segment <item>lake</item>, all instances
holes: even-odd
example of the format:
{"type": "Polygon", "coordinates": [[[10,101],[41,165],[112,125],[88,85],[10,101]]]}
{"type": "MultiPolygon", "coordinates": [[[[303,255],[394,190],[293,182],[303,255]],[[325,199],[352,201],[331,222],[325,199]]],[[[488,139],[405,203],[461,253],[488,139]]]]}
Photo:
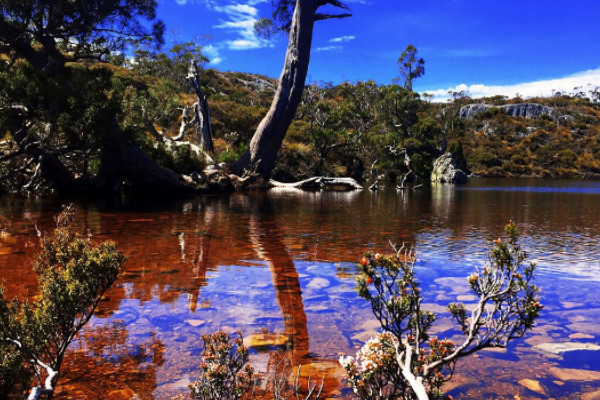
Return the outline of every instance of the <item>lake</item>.
{"type": "MultiPolygon", "coordinates": [[[[303,192],[286,190],[164,201],[130,198],[105,200],[69,199],[76,204],[76,229],[93,232],[95,240],[115,240],[128,258],[123,276],[105,297],[96,315],[70,349],[56,399],[184,398],[197,373],[202,347],[201,335],[219,330],[243,331],[247,340],[274,339],[275,346],[263,345],[251,350],[251,359],[257,370],[272,370],[282,357],[316,376],[324,376],[329,398],[350,398],[337,362],[341,355],[353,355],[379,328],[368,304],[355,294],[356,261],[367,251],[390,252],[390,243],[413,245],[417,253],[416,273],[422,285],[426,308],[439,314],[433,332],[441,338],[459,336],[444,306],[453,301],[474,302],[465,277],[485,263],[492,241],[503,234],[503,226],[511,219],[520,226],[522,248],[538,263],[536,282],[542,289],[543,311],[534,330],[502,351],[483,351],[459,362],[447,389],[455,398],[558,399],[600,398],[600,354],[595,348],[600,338],[600,181],[475,179],[465,186],[438,185],[413,191],[303,192]],[[575,351],[562,352],[556,343],[565,343],[575,351]]],[[[29,267],[40,245],[39,233],[51,231],[61,202],[51,198],[4,197],[0,199],[0,277],[5,283],[8,296],[29,297],[35,294],[35,276],[29,267]]]]}

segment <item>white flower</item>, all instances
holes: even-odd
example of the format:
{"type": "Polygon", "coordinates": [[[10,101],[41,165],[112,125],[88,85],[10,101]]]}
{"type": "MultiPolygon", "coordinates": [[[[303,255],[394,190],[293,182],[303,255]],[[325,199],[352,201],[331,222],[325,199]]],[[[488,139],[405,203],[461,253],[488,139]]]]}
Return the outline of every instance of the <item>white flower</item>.
{"type": "Polygon", "coordinates": [[[348,369],[348,366],[353,365],[355,362],[354,358],[350,356],[342,356],[339,358],[339,362],[344,369],[348,369]]]}

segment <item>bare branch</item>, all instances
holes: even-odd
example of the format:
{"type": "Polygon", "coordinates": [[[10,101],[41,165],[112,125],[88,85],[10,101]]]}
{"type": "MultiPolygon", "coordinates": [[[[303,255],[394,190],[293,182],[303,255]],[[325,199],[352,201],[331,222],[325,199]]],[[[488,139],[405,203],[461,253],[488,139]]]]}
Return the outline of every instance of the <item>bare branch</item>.
{"type": "Polygon", "coordinates": [[[315,16],[315,21],[319,21],[331,19],[341,19],[345,18],[352,17],[351,13],[334,14],[324,13],[316,13],[315,16]]]}

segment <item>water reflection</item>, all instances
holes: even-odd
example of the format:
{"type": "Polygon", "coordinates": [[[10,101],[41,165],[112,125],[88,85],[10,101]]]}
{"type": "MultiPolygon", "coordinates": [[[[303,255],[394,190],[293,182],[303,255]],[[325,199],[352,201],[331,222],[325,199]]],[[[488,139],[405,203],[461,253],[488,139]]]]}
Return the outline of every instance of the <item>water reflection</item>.
{"type": "Polygon", "coordinates": [[[65,369],[62,379],[57,391],[56,398],[63,399],[103,398],[120,399],[129,399],[136,396],[141,399],[151,399],[157,386],[157,372],[164,362],[165,347],[161,341],[156,338],[156,334],[152,333],[143,341],[132,343],[128,331],[124,325],[116,323],[112,325],[98,325],[86,330],[72,346],[64,363],[70,367],[65,369]]]}
{"type": "Polygon", "coordinates": [[[249,237],[259,259],[267,262],[271,275],[277,301],[281,309],[286,335],[291,339],[292,359],[295,364],[305,363],[309,353],[309,336],[307,326],[307,318],[304,309],[300,284],[294,262],[281,238],[282,234],[272,214],[272,206],[269,198],[255,203],[255,207],[250,214],[249,225],[249,237]]]}
{"type": "MultiPolygon", "coordinates": [[[[523,245],[540,264],[538,282],[543,288],[545,308],[539,326],[531,336],[504,354],[487,353],[468,361],[453,395],[477,398],[533,398],[537,396],[518,384],[519,379],[536,378],[545,386],[549,397],[564,398],[597,388],[597,383],[563,381],[548,372],[553,368],[573,368],[572,357],[559,362],[531,349],[541,343],[569,341],[597,343],[599,339],[600,300],[596,295],[600,274],[600,184],[587,182],[583,185],[572,182],[478,180],[458,189],[444,184],[413,191],[384,190],[343,193],[288,191],[191,198],[180,202],[154,203],[137,199],[121,199],[111,202],[77,200],[77,229],[92,232],[97,240],[114,239],[129,257],[122,281],[107,293],[92,324],[69,354],[71,368],[60,397],[107,398],[102,385],[114,385],[114,390],[132,390],[143,398],[161,399],[184,395],[197,370],[202,334],[220,329],[244,331],[247,336],[264,330],[289,336],[291,345],[287,356],[293,364],[309,364],[331,378],[328,384],[333,391],[341,386],[334,365],[340,354],[351,354],[375,332],[377,326],[366,305],[354,294],[354,261],[365,251],[386,251],[388,240],[416,245],[419,258],[417,269],[429,305],[441,313],[436,333],[453,335],[451,323],[442,306],[465,294],[459,283],[483,260],[490,241],[499,235],[509,218],[518,222],[523,231],[523,245]],[[93,378],[96,392],[86,390],[93,378]],[[82,373],[94,367],[88,381],[82,373]],[[536,190],[514,189],[538,185],[536,190]]],[[[40,245],[38,233],[51,231],[60,202],[52,199],[0,198],[0,278],[6,282],[8,296],[26,297],[35,294],[35,277],[28,267],[40,245]]],[[[259,368],[274,365],[282,354],[271,348],[251,355],[259,368]]],[[[600,367],[587,363],[592,370],[600,367]]]]}

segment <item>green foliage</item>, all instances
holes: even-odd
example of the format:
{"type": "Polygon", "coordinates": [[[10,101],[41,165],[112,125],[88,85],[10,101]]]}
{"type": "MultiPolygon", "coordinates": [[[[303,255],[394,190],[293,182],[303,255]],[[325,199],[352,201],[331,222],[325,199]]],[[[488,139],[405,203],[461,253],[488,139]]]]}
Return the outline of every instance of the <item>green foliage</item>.
{"type": "Polygon", "coordinates": [[[397,85],[379,85],[371,81],[347,83],[337,86],[330,84],[314,84],[307,86],[297,114],[298,120],[288,136],[287,147],[307,145],[313,148],[313,156],[298,158],[306,168],[294,168],[284,150],[281,155],[278,170],[300,171],[315,175],[344,175],[364,179],[366,169],[370,166],[373,173],[377,175],[384,174],[395,177],[406,172],[410,169],[422,178],[428,178],[434,158],[438,155],[437,147],[443,133],[437,121],[422,113],[426,106],[417,94],[397,85]]]}
{"type": "Polygon", "coordinates": [[[121,274],[124,257],[112,242],[105,242],[98,245],[92,245],[90,236],[84,237],[71,231],[73,216],[72,206],[68,206],[56,219],[57,227],[52,235],[43,239],[42,248],[33,267],[38,276],[38,287],[39,295],[31,302],[8,301],[4,295],[4,289],[0,290],[0,346],[10,346],[10,351],[4,356],[1,368],[21,362],[21,370],[26,372],[16,377],[8,376],[8,380],[2,382],[4,392],[0,394],[4,396],[21,391],[26,385],[24,381],[32,378],[27,369],[27,361],[33,360],[38,377],[42,377],[41,371],[48,372],[46,366],[59,374],[65,352],[77,333],[91,318],[102,296],[121,274]]]}
{"type": "MultiPolygon", "coordinates": [[[[24,393],[29,387],[30,383],[33,378],[34,371],[25,363],[21,354],[13,345],[0,341],[0,398],[9,400],[16,399],[22,399],[24,393]]],[[[4,301],[3,289],[0,287],[0,302],[4,301]]]]}
{"type": "Polygon", "coordinates": [[[414,45],[408,45],[398,59],[398,66],[402,82],[405,88],[412,91],[412,84],[414,80],[425,74],[425,70],[424,66],[425,62],[422,58],[418,58],[418,51],[414,45]]]}
{"type": "Polygon", "coordinates": [[[535,264],[524,265],[526,253],[519,248],[517,226],[511,222],[505,228],[507,240],[496,240],[489,254],[488,264],[467,278],[470,288],[479,301],[469,313],[463,304],[451,303],[447,308],[464,335],[464,341],[459,344],[432,336],[431,331],[437,315],[420,308],[423,299],[420,286],[414,274],[415,255],[412,250],[399,249],[392,255],[366,254],[360,262],[356,288],[359,295],[370,303],[373,312],[384,332],[366,343],[356,357],[341,357],[340,362],[348,374],[351,387],[361,399],[417,399],[418,393],[425,394],[431,399],[443,399],[442,384],[452,377],[457,360],[487,347],[506,347],[510,341],[521,337],[532,328],[543,307],[539,302],[539,288],[533,284],[535,264]]]}
{"type": "MultiPolygon", "coordinates": [[[[86,176],[90,173],[87,161],[97,155],[105,138],[111,131],[113,127],[109,122],[122,111],[119,95],[113,84],[111,70],[78,64],[68,64],[61,73],[50,78],[41,73],[25,62],[19,62],[11,68],[0,69],[0,101],[5,104],[18,104],[26,107],[25,117],[28,123],[29,141],[35,141],[45,148],[50,149],[65,157],[65,162],[72,172],[86,176]]],[[[10,127],[16,122],[10,108],[1,108],[0,113],[0,126],[10,127]]],[[[9,170],[14,171],[19,169],[26,160],[24,156],[12,160],[9,170]]],[[[18,176],[13,176],[13,186],[17,186],[20,181],[18,176]]]]}
{"type": "Polygon", "coordinates": [[[134,52],[134,58],[132,62],[132,70],[139,75],[147,75],[170,81],[177,84],[180,91],[188,92],[191,88],[187,83],[188,70],[192,61],[196,61],[199,66],[201,66],[210,60],[202,53],[202,46],[196,44],[192,42],[174,44],[168,52],[161,52],[151,47],[138,47],[134,52]]]}
{"type": "Polygon", "coordinates": [[[447,152],[453,155],[455,161],[456,161],[458,168],[468,173],[469,169],[467,161],[464,154],[462,143],[460,140],[452,140],[448,145],[447,152]]]}
{"type": "Polygon", "coordinates": [[[231,149],[232,148],[227,149],[219,154],[217,157],[217,161],[220,163],[230,163],[234,162],[247,150],[247,146],[244,144],[240,144],[240,145],[237,150],[231,149]]]}
{"type": "Polygon", "coordinates": [[[188,175],[194,172],[199,172],[204,170],[206,166],[206,161],[204,157],[197,154],[190,145],[185,144],[168,146],[163,142],[146,142],[142,147],[147,154],[160,165],[178,173],[188,175]]]}
{"type": "Polygon", "coordinates": [[[0,29],[0,44],[8,46],[7,52],[11,58],[25,58],[39,71],[51,74],[59,70],[66,61],[85,59],[103,59],[116,52],[124,50],[126,46],[136,41],[150,41],[161,44],[163,40],[164,24],[156,18],[157,0],[131,0],[127,1],[109,0],[98,2],[55,0],[50,4],[33,0],[3,0],[0,4],[0,12],[2,16],[2,29],[0,29]]]}

